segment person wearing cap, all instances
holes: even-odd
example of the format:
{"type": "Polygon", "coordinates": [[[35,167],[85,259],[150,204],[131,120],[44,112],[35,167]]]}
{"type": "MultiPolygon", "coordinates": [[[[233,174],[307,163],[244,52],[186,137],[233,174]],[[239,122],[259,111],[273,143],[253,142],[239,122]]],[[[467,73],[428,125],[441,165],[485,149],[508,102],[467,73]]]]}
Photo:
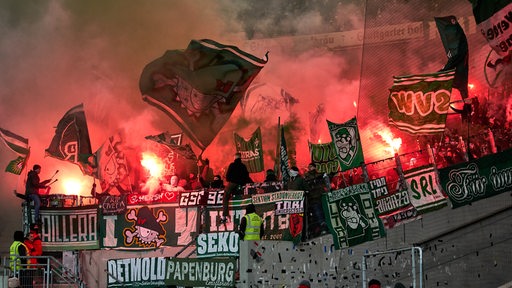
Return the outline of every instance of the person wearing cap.
{"type": "Polygon", "coordinates": [[[311,288],[311,285],[309,281],[307,280],[302,280],[299,284],[297,288],[311,288]]]}
{"type": "Polygon", "coordinates": [[[25,194],[27,198],[27,201],[34,201],[34,215],[35,223],[40,223],[40,217],[39,212],[41,204],[41,200],[39,194],[39,189],[43,189],[47,187],[46,185],[52,180],[50,179],[45,180],[41,182],[39,175],[41,171],[41,165],[35,164],[32,170],[28,172],[26,184],[25,194]]]}

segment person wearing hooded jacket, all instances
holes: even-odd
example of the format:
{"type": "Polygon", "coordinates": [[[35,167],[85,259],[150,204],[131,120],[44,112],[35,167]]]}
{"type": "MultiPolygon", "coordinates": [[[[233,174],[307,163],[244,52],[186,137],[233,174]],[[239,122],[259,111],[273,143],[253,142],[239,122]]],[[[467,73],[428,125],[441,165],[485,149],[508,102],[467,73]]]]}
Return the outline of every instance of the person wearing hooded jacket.
{"type": "Polygon", "coordinates": [[[223,217],[220,222],[225,224],[228,220],[229,214],[228,207],[230,198],[233,194],[237,194],[237,190],[242,189],[240,188],[248,183],[253,182],[250,177],[247,167],[242,162],[240,153],[236,153],[234,161],[229,165],[226,174],[226,179],[228,183],[224,191],[223,204],[223,217]]]}

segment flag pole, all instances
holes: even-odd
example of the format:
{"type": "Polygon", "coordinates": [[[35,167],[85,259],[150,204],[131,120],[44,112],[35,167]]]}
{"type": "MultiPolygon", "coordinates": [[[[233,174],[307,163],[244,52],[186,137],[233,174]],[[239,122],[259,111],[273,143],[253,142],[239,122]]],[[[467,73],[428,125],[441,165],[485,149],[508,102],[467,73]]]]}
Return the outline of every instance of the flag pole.
{"type": "Polygon", "coordinates": [[[280,116],[278,116],[277,131],[277,139],[276,144],[277,142],[276,150],[276,154],[274,167],[274,171],[276,174],[277,179],[281,178],[280,177],[281,172],[279,168],[280,166],[280,148],[281,142],[280,144],[281,139],[280,134],[280,116]]]}

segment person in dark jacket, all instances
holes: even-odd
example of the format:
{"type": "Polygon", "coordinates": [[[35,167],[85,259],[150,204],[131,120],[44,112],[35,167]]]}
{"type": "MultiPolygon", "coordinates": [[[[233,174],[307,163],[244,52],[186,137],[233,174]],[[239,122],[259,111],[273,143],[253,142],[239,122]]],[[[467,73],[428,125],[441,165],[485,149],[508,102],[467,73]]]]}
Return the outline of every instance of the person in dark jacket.
{"type": "Polygon", "coordinates": [[[236,153],[234,161],[229,165],[226,174],[226,179],[228,183],[224,191],[223,204],[223,217],[220,222],[225,224],[228,220],[229,214],[228,210],[229,200],[233,194],[239,194],[239,191],[245,184],[253,182],[249,176],[248,168],[241,162],[241,153],[236,153]]]}
{"type": "Polygon", "coordinates": [[[28,172],[26,184],[25,194],[28,201],[34,201],[34,217],[36,223],[40,222],[39,212],[41,204],[41,200],[39,194],[39,190],[48,187],[46,186],[52,179],[43,180],[45,181],[40,181],[39,175],[41,171],[41,165],[35,164],[32,170],[28,172]]]}

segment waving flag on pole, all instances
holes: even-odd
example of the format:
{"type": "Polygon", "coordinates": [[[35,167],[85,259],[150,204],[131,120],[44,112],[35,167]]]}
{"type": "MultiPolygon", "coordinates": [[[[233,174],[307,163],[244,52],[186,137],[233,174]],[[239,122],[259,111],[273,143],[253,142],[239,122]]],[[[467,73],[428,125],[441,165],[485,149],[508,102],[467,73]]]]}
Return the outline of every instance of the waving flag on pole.
{"type": "Polygon", "coordinates": [[[280,155],[280,168],[282,176],[282,181],[286,183],[288,182],[290,178],[289,173],[289,161],[287,149],[286,140],[284,134],[284,127],[281,126],[280,155]]]}
{"type": "Polygon", "coordinates": [[[457,89],[458,89],[463,99],[468,98],[468,70],[469,72],[468,63],[468,45],[466,37],[462,28],[458,22],[455,16],[448,16],[446,17],[435,17],[435,21],[444,47],[448,58],[448,61],[440,71],[446,71],[455,69],[455,74],[452,86],[457,89]]]}
{"type": "Polygon", "coordinates": [[[146,136],[145,139],[151,140],[164,145],[168,147],[176,153],[182,156],[187,159],[192,160],[197,160],[197,157],[192,149],[190,144],[181,145],[181,138],[182,134],[171,134],[167,132],[160,133],[162,134],[146,136]]]}
{"type": "Polygon", "coordinates": [[[338,124],[327,120],[327,122],[331,137],[335,147],[340,163],[341,171],[349,170],[350,169],[361,166],[364,162],[364,158],[360,139],[358,129],[356,117],[355,117],[344,123],[338,124]]]}
{"type": "Polygon", "coordinates": [[[83,104],[79,104],[68,111],[66,113],[57,125],[55,135],[52,140],[49,147],[45,150],[47,155],[64,161],[68,161],[78,165],[84,174],[93,176],[95,163],[90,142],[89,135],[83,104]]]}
{"type": "Polygon", "coordinates": [[[192,40],[186,50],[176,50],[168,51],[161,57],[146,65],[142,72],[139,85],[144,100],[165,112],[201,150],[205,149],[215,137],[227,121],[243,96],[248,86],[267,62],[245,52],[234,46],[223,45],[212,40],[205,39],[203,40],[192,40]]]}
{"type": "Polygon", "coordinates": [[[240,153],[242,162],[247,166],[249,173],[254,173],[263,171],[264,169],[263,152],[261,130],[259,126],[252,134],[250,139],[246,141],[245,139],[235,132],[234,137],[236,147],[236,151],[240,153]]]}
{"type": "Polygon", "coordinates": [[[508,57],[508,61],[510,61],[512,46],[512,31],[511,27],[512,23],[511,17],[512,13],[512,2],[509,0],[469,0],[473,6],[473,12],[478,29],[485,38],[492,49],[502,57],[508,57]]]}
{"type": "Polygon", "coordinates": [[[455,71],[451,71],[428,74],[400,76],[395,76],[393,85],[390,89],[390,94],[388,100],[388,104],[389,112],[388,116],[389,124],[412,134],[428,134],[443,133],[445,128],[446,120],[446,116],[449,110],[452,83],[455,71]]]}
{"type": "Polygon", "coordinates": [[[25,166],[30,150],[28,143],[28,139],[18,135],[8,130],[0,128],[0,137],[7,146],[14,152],[19,155],[15,160],[10,161],[5,171],[18,175],[20,175],[22,171],[25,166]]]}

